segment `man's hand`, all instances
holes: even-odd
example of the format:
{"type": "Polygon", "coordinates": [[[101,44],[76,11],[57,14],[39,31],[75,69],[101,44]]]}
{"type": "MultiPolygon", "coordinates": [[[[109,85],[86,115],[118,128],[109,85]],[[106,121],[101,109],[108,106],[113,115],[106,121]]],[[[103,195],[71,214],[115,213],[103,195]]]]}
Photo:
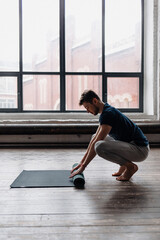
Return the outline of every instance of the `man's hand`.
{"type": "Polygon", "coordinates": [[[71,174],[69,178],[71,178],[78,174],[82,173],[84,171],[85,167],[82,163],[78,164],[77,166],[71,170],[71,174]],[[76,169],[77,171],[75,171],[76,169]],[[78,169],[79,170],[77,170],[77,169],[78,169]]]}

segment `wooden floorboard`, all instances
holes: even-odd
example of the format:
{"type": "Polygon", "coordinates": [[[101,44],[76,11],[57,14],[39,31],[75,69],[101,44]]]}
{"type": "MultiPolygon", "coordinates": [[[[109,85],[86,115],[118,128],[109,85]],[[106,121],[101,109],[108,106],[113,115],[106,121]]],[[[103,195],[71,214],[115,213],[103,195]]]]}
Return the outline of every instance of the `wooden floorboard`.
{"type": "Polygon", "coordinates": [[[86,181],[85,189],[67,188],[32,188],[10,189],[11,184],[22,170],[69,170],[75,162],[79,162],[85,152],[85,149],[40,149],[0,149],[1,162],[0,173],[0,240],[20,240],[24,239],[31,240],[41,239],[46,240],[67,240],[72,239],[97,240],[101,239],[118,240],[128,240],[132,239],[137,240],[160,240],[160,154],[160,148],[154,148],[151,149],[148,159],[138,164],[139,170],[132,178],[130,182],[120,182],[110,175],[118,169],[118,166],[114,164],[97,157],[91,162],[84,172],[86,181]]]}

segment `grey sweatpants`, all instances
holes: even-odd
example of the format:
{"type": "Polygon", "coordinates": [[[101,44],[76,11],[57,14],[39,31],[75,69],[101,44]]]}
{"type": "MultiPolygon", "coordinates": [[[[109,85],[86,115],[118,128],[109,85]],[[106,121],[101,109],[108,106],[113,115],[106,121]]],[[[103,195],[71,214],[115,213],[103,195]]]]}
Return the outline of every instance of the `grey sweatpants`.
{"type": "Polygon", "coordinates": [[[101,157],[114,163],[116,163],[122,166],[123,164],[124,166],[127,161],[136,162],[140,162],[146,159],[148,155],[149,151],[149,146],[145,147],[146,146],[138,146],[133,142],[129,143],[116,140],[115,140],[111,137],[107,136],[104,140],[99,141],[95,143],[95,150],[97,154],[101,157]]]}

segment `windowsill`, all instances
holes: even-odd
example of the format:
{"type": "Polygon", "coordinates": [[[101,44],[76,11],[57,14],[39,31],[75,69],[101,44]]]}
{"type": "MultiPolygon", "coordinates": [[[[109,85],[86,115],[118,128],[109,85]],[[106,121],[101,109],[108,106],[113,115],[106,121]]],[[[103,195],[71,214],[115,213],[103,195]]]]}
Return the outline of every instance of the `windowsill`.
{"type": "MultiPolygon", "coordinates": [[[[98,116],[94,116],[90,114],[86,113],[17,113],[0,113],[0,125],[21,124],[19,125],[28,124],[45,125],[45,124],[49,125],[56,124],[64,124],[62,125],[69,124],[98,124],[98,116]]],[[[156,124],[160,123],[156,116],[150,115],[146,115],[143,113],[125,113],[125,115],[129,117],[132,120],[137,123],[144,123],[148,124],[150,123],[156,124]]]]}

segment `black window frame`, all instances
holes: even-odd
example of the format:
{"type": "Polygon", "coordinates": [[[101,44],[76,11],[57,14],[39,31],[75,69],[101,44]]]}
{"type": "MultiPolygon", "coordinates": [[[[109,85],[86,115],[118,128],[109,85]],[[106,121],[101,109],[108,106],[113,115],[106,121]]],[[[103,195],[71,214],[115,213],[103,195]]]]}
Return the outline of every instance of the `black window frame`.
{"type": "Polygon", "coordinates": [[[102,2],[102,72],[66,72],[65,67],[65,0],[59,0],[60,22],[59,20],[60,28],[60,50],[59,54],[60,58],[60,72],[43,72],[27,71],[23,71],[23,37],[22,35],[23,31],[22,14],[23,0],[19,0],[19,71],[0,71],[0,77],[4,76],[7,77],[17,77],[17,97],[18,95],[17,104],[18,108],[0,108],[0,112],[17,112],[21,113],[40,112],[48,113],[46,112],[56,113],[79,112],[83,113],[85,111],[75,110],[65,110],[66,101],[65,84],[65,79],[67,75],[98,75],[102,76],[102,99],[105,103],[107,100],[107,81],[108,77],[135,77],[139,78],[139,108],[124,108],[118,109],[122,112],[143,112],[143,97],[144,75],[144,0],[141,0],[142,12],[141,17],[142,15],[141,38],[141,72],[105,72],[105,0],[101,0],[102,2]],[[60,110],[23,110],[23,75],[60,75],[60,110]]]}

